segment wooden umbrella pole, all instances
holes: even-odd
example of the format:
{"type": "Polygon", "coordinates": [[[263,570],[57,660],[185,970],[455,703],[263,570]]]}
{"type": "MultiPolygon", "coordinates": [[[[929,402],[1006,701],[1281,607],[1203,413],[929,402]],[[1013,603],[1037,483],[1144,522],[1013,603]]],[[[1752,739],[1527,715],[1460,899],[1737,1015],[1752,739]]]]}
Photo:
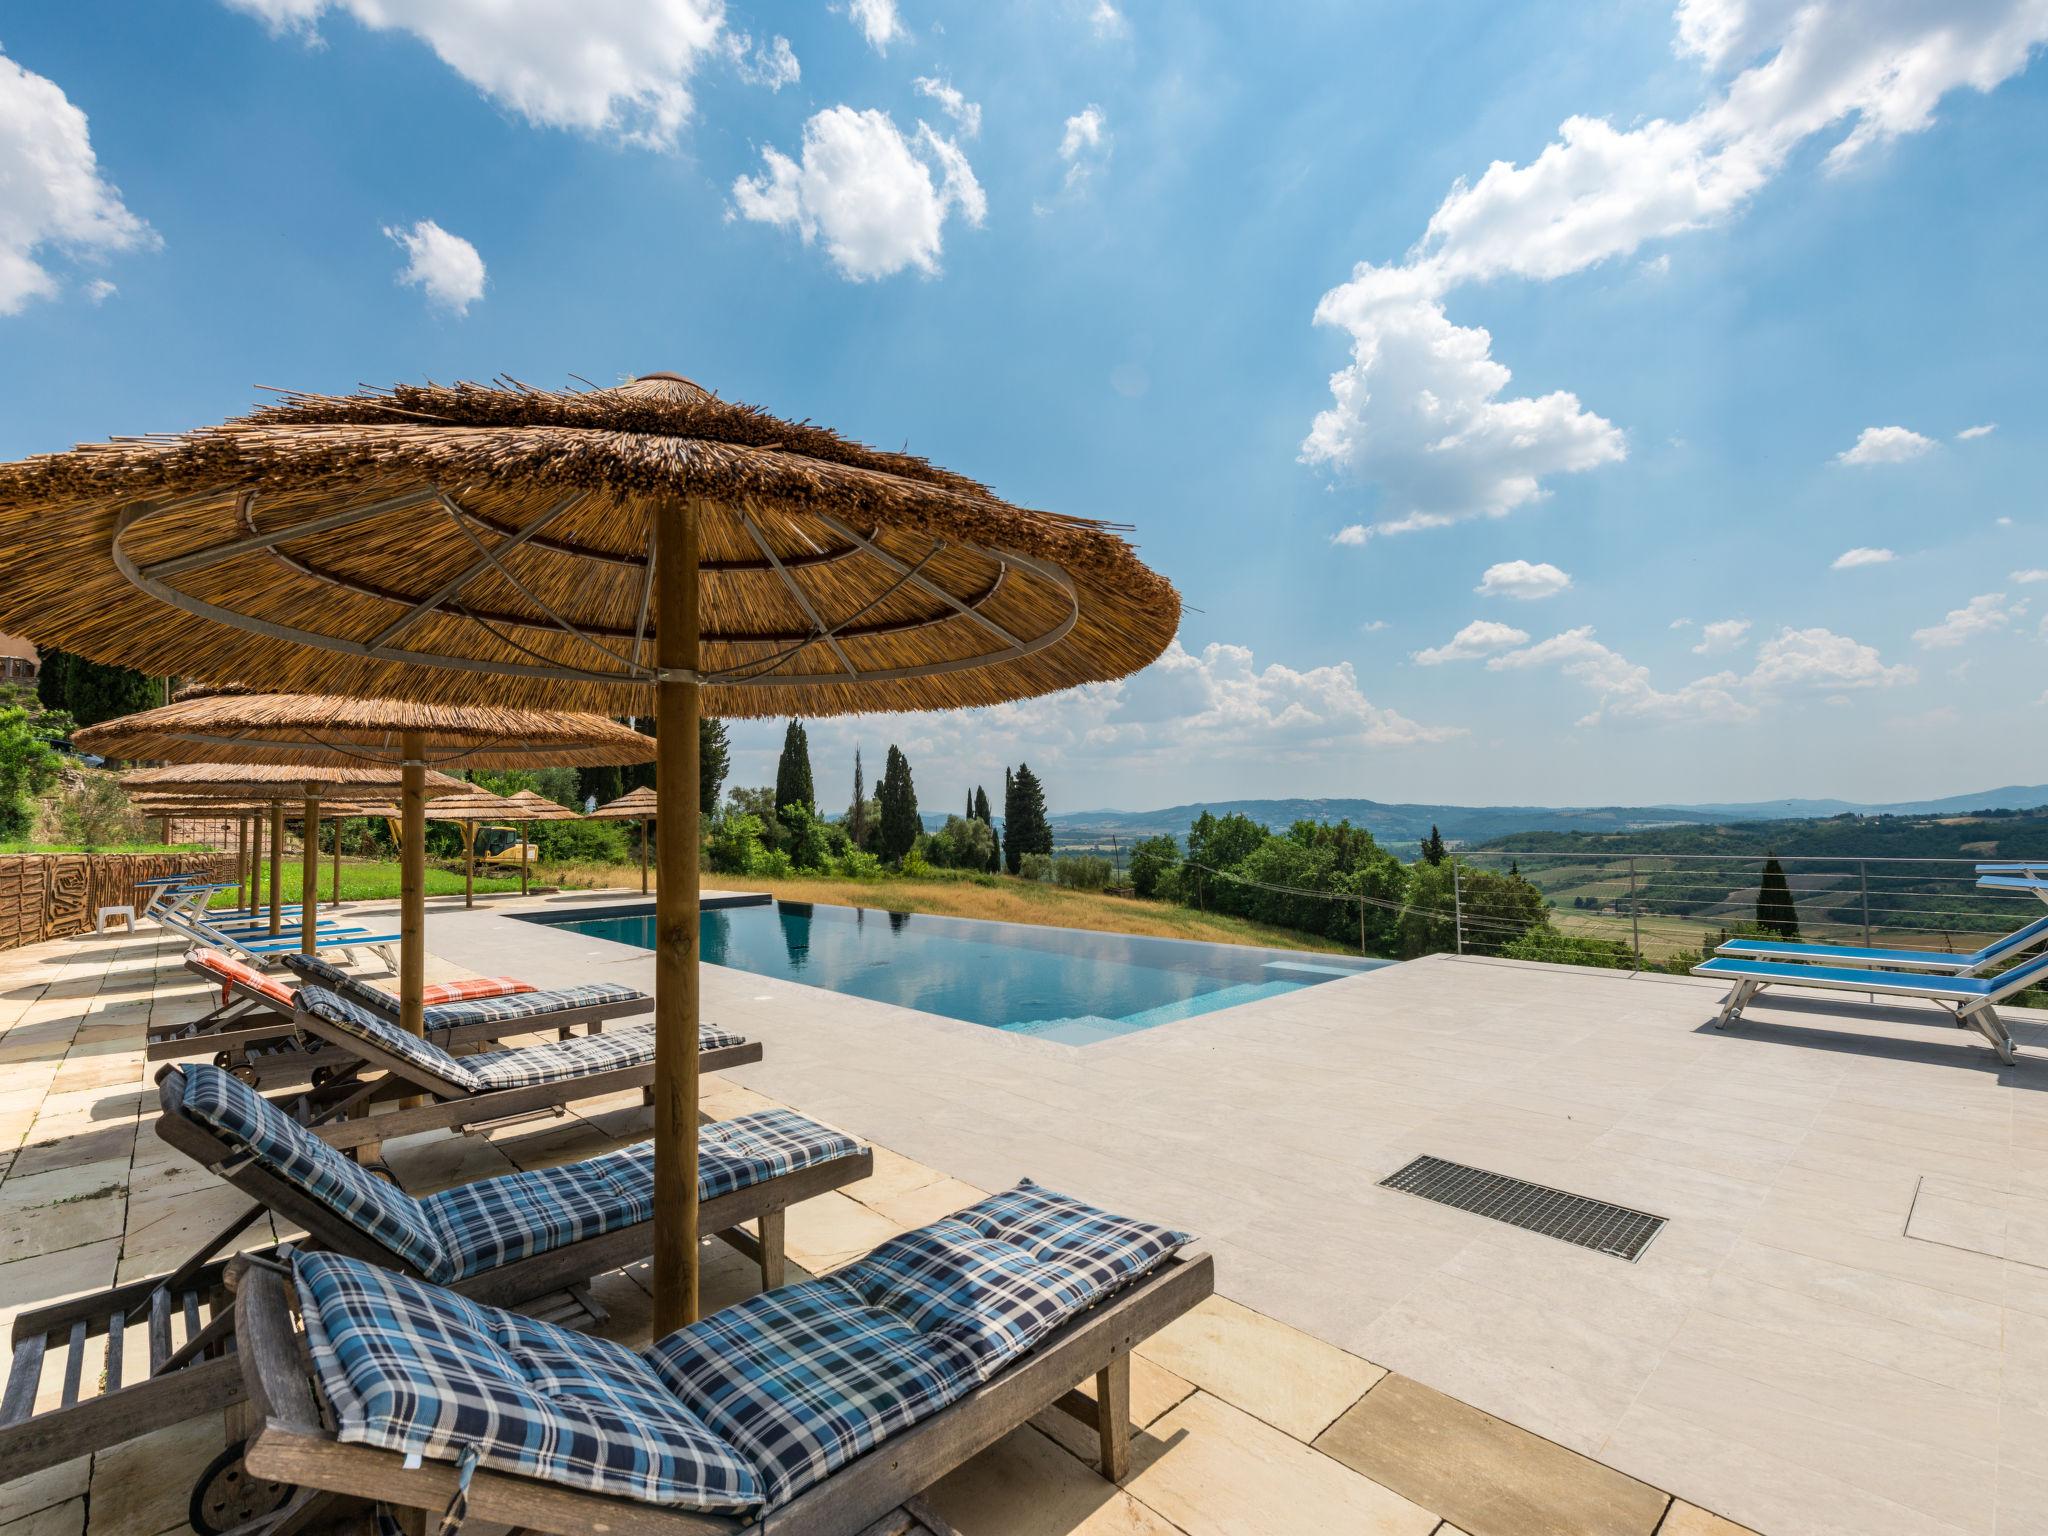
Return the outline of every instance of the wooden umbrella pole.
{"type": "Polygon", "coordinates": [[[424,928],[425,743],[422,732],[409,731],[401,733],[401,889],[400,1020],[402,1028],[416,1036],[423,1036],[424,928]]]}
{"type": "Polygon", "coordinates": [[[340,903],[341,855],[341,843],[342,821],[337,817],[334,826],[334,836],[331,857],[331,889],[330,898],[333,904],[338,907],[340,903]]]}
{"type": "Polygon", "coordinates": [[[281,882],[284,835],[284,805],[281,797],[270,802],[270,883],[268,932],[275,937],[282,932],[282,895],[281,882]]]}
{"type": "Polygon", "coordinates": [[[532,823],[523,821],[520,828],[521,843],[520,848],[520,887],[522,896],[527,895],[529,890],[528,859],[528,844],[532,823]]]}
{"type": "Polygon", "coordinates": [[[319,848],[317,836],[320,812],[320,799],[310,788],[303,801],[302,847],[301,953],[309,955],[316,953],[316,932],[318,920],[319,886],[319,848]]]}
{"type": "Polygon", "coordinates": [[[655,956],[656,1085],[654,1296],[654,1329],[657,1337],[697,1319],[699,1290],[698,1191],[699,948],[697,822],[699,683],[698,522],[695,506],[661,508],[655,539],[657,606],[656,766],[657,944],[655,956]]]}
{"type": "Polygon", "coordinates": [[[473,908],[474,882],[474,846],[478,823],[470,820],[461,824],[465,847],[465,909],[473,908]]]}
{"type": "Polygon", "coordinates": [[[236,908],[241,909],[247,905],[248,891],[247,887],[249,852],[249,818],[245,815],[237,816],[236,908]]]}
{"type": "Polygon", "coordinates": [[[253,813],[250,817],[250,890],[247,916],[252,923],[257,919],[261,904],[262,892],[264,821],[260,813],[253,813]]]}
{"type": "Polygon", "coordinates": [[[640,843],[640,866],[642,895],[647,895],[649,888],[649,844],[647,819],[643,817],[639,821],[640,843]]]}

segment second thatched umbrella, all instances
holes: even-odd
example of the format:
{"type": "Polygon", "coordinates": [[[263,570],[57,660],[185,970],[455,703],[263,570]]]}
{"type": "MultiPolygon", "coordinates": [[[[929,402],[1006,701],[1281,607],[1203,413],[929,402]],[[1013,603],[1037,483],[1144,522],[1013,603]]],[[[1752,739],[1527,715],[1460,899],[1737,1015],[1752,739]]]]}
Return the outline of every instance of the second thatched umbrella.
{"type": "Polygon", "coordinates": [[[641,786],[616,799],[596,808],[588,814],[591,819],[637,820],[640,828],[640,866],[642,895],[648,893],[648,824],[658,813],[658,798],[653,788],[641,786]]]}
{"type": "Polygon", "coordinates": [[[529,865],[528,858],[531,822],[580,819],[578,813],[532,790],[521,790],[503,798],[515,809],[520,826],[520,865],[521,895],[527,894],[529,887],[529,865]]]}
{"type": "Polygon", "coordinates": [[[646,736],[605,717],[556,711],[499,709],[306,695],[258,694],[231,686],[95,727],[74,737],[106,756],[171,758],[185,767],[136,770],[127,781],[161,782],[173,775],[184,785],[233,783],[234,762],[247,759],[274,765],[261,771],[275,779],[315,775],[350,794],[399,792],[401,875],[401,1023],[414,1034],[423,1032],[424,952],[424,829],[429,786],[436,797],[473,791],[473,786],[429,768],[429,762],[468,768],[632,764],[646,761],[654,749],[646,736]]]}
{"type": "Polygon", "coordinates": [[[817,426],[725,401],[676,374],[652,374],[615,389],[556,394],[519,385],[419,387],[348,397],[294,396],[239,421],[174,437],[128,439],[0,467],[0,627],[93,659],[344,695],[543,705],[655,718],[658,741],[654,1325],[666,1333],[697,1312],[698,715],[818,715],[990,705],[1123,677],[1159,657],[1178,629],[1179,597],[1110,525],[1028,509],[912,455],[870,449],[817,426]]]}

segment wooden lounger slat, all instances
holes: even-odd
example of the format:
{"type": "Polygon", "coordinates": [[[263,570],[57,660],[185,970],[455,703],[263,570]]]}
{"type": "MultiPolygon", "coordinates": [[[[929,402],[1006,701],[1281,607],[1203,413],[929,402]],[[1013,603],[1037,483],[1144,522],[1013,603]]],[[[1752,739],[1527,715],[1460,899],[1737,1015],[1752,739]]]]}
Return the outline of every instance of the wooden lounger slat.
{"type": "Polygon", "coordinates": [[[82,1318],[74,1323],[70,1332],[62,1388],[61,1405],[67,1409],[77,1402],[82,1377],[85,1348],[89,1333],[89,1323],[82,1318]]]}
{"type": "Polygon", "coordinates": [[[32,1408],[39,1384],[43,1360],[47,1344],[47,1336],[41,1332],[18,1339],[15,1347],[4,1397],[0,1399],[0,1426],[11,1425],[24,1419],[32,1408]]]}
{"type": "Polygon", "coordinates": [[[107,1330],[106,1363],[105,1367],[106,1391],[110,1394],[119,1391],[122,1385],[126,1322],[124,1311],[116,1310],[109,1314],[107,1330]]]}
{"type": "Polygon", "coordinates": [[[150,1353],[150,1369],[152,1376],[157,1374],[172,1355],[171,1330],[172,1299],[168,1289],[160,1285],[150,1294],[149,1303],[148,1334],[150,1353]]]}
{"type": "Polygon", "coordinates": [[[185,1325],[186,1345],[165,1363],[167,1369],[180,1362],[185,1353],[198,1338],[204,1328],[200,1313],[198,1293],[187,1289],[180,1299],[185,1325]]]}

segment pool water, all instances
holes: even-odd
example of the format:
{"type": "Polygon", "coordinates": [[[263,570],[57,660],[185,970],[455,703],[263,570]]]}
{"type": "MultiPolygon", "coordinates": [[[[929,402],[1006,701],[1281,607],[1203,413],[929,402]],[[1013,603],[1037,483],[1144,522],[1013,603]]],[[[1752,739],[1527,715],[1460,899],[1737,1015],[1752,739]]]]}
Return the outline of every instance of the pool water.
{"type": "MultiPolygon", "coordinates": [[[[782,901],[704,911],[701,918],[702,959],[714,964],[1071,1044],[1086,1044],[1375,969],[1390,962],[1295,951],[1262,949],[782,901]]],[[[650,907],[603,914],[555,914],[529,919],[640,948],[654,948],[655,917],[650,907]]]]}

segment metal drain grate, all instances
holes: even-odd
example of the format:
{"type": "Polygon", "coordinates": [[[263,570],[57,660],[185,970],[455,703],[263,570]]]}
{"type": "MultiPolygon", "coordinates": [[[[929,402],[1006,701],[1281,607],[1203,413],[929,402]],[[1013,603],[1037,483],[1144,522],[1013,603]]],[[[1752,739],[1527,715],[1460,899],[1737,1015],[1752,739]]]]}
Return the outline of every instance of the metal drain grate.
{"type": "Polygon", "coordinates": [[[1493,1219],[1632,1262],[1640,1257],[1667,1219],[1434,1157],[1423,1155],[1380,1182],[1385,1187],[1493,1219]]]}

